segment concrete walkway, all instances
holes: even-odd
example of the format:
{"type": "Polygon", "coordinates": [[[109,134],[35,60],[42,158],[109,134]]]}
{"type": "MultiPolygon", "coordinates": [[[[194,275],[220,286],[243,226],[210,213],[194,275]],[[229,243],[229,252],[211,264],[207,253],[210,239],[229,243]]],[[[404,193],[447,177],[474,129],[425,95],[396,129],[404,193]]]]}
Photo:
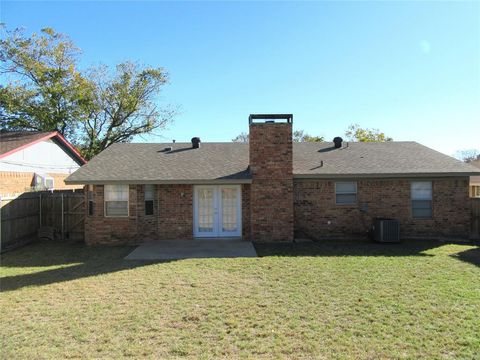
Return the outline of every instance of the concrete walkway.
{"type": "Polygon", "coordinates": [[[255,249],[252,243],[248,241],[244,241],[237,239],[214,239],[202,240],[197,239],[193,240],[160,240],[139,245],[135,250],[124,258],[128,260],[165,260],[195,258],[225,258],[248,257],[257,257],[255,249]]]}

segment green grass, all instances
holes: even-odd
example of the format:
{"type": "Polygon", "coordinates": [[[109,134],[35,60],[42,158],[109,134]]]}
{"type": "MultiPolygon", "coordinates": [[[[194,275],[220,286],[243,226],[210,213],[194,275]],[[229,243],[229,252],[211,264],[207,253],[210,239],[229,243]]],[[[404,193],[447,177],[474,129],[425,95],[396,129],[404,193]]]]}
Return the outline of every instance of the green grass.
{"type": "Polygon", "coordinates": [[[194,259],[156,263],[124,261],[123,257],[132,249],[125,247],[92,247],[39,243],[2,255],[0,317],[1,352],[4,359],[116,358],[128,357],[167,358],[344,358],[359,359],[388,358],[422,358],[473,359],[480,353],[480,250],[474,246],[425,241],[410,242],[399,245],[386,245],[338,241],[310,244],[257,245],[260,258],[238,259],[194,259]]]}

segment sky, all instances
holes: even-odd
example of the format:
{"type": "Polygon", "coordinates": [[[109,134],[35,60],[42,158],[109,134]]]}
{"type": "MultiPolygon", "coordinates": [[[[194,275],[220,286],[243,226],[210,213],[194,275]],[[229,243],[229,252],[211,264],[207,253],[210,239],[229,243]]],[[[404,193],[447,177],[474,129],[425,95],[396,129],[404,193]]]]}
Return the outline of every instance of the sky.
{"type": "Polygon", "coordinates": [[[449,155],[463,149],[480,149],[480,2],[451,2],[431,1],[403,2],[325,2],[114,2],[110,1],[98,2],[12,2],[0,0],[0,20],[9,28],[24,27],[29,34],[47,26],[68,35],[82,51],[81,68],[102,64],[111,66],[127,60],[167,69],[170,80],[158,99],[159,106],[179,106],[180,112],[160,137],[149,138],[145,141],[189,141],[194,135],[205,141],[229,141],[241,132],[248,132],[248,115],[252,113],[292,113],[294,128],[303,130],[312,135],[320,135],[329,140],[342,135],[350,124],[357,123],[364,127],[377,128],[399,141],[416,141],[449,155]]]}

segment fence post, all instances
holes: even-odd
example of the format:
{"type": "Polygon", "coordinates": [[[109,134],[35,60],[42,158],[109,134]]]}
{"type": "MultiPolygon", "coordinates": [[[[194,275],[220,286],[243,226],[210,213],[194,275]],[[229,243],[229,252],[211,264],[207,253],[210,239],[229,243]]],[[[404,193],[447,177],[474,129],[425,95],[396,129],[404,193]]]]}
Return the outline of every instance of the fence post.
{"type": "Polygon", "coordinates": [[[43,227],[42,226],[42,195],[43,194],[39,193],[39,228],[43,227]]]}
{"type": "Polygon", "coordinates": [[[62,192],[61,197],[61,234],[62,242],[64,239],[64,215],[65,217],[64,210],[64,195],[62,192]]]}

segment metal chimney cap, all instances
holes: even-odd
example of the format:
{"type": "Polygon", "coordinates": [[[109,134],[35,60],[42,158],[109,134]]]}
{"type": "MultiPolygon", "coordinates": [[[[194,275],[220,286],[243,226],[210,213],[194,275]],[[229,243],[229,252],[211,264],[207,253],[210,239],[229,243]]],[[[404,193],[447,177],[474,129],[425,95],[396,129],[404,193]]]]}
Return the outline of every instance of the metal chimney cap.
{"type": "Polygon", "coordinates": [[[333,139],[334,145],[334,147],[337,148],[341,148],[342,146],[343,139],[340,137],[336,137],[333,139]]]}
{"type": "Polygon", "coordinates": [[[194,137],[191,139],[192,147],[193,148],[200,148],[200,145],[201,141],[199,137],[194,137]]]}

